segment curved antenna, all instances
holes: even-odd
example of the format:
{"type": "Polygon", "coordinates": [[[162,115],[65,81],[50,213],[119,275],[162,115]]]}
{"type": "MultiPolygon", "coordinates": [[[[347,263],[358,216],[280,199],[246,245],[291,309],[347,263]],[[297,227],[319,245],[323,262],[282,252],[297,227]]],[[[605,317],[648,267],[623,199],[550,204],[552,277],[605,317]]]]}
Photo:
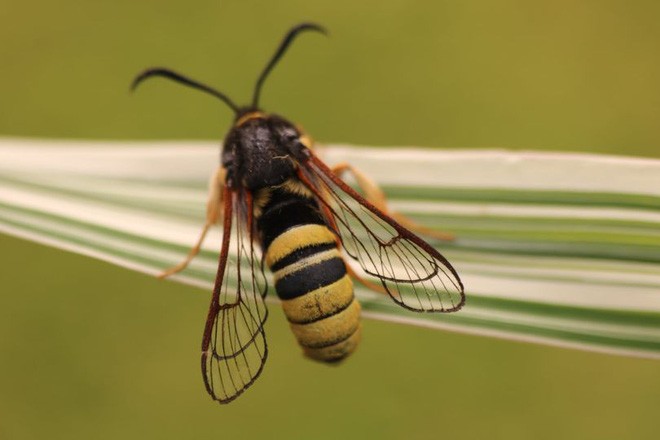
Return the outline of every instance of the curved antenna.
{"type": "Polygon", "coordinates": [[[326,29],[319,25],[314,23],[302,23],[295,26],[286,34],[279,47],[271,59],[262,72],[256,83],[252,103],[252,108],[257,108],[261,89],[263,83],[270,72],[280,59],[288,48],[296,36],[301,32],[308,30],[313,30],[327,35],[326,29]]]}
{"type": "Polygon", "coordinates": [[[145,80],[157,76],[163,77],[210,94],[218,98],[228,105],[237,115],[239,112],[239,108],[232,100],[222,93],[210,87],[188,78],[171,70],[164,68],[157,67],[148,69],[136,76],[131,85],[130,90],[133,91],[145,80]]]}

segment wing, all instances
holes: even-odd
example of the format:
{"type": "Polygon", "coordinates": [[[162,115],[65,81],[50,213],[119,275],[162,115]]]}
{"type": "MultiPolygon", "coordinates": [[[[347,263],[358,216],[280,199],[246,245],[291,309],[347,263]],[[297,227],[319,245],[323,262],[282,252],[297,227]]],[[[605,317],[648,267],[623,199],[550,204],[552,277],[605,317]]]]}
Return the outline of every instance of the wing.
{"type": "Polygon", "coordinates": [[[316,196],[327,220],[337,232],[348,255],[357,261],[366,274],[379,280],[385,290],[396,303],[413,311],[438,312],[451,312],[459,310],[465,303],[464,287],[455,269],[437,250],[374,206],[331,171],[322,161],[309,151],[308,158],[299,165],[298,176],[316,196]]]}
{"type": "Polygon", "coordinates": [[[267,311],[264,299],[267,289],[267,285],[260,256],[256,254],[252,238],[254,229],[252,213],[252,195],[245,190],[226,188],[223,192],[224,214],[222,245],[215,285],[203,336],[201,363],[203,377],[207,392],[220,403],[227,403],[235,399],[253,383],[262,371],[267,355],[267,347],[264,329],[267,311]]]}

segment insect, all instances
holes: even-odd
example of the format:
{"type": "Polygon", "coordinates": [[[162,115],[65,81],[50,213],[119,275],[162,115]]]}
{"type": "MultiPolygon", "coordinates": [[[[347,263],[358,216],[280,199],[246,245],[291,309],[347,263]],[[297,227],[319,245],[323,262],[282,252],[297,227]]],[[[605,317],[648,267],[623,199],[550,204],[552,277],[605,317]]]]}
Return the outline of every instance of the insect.
{"type": "Polygon", "coordinates": [[[268,285],[264,271],[264,263],[273,274],[275,289],[294,334],[307,357],[329,363],[341,361],[354,351],[361,337],[360,306],[354,296],[353,279],[389,296],[400,306],[419,312],[451,312],[459,310],[465,302],[464,288],[457,272],[440,253],[410,230],[449,240],[449,235],[425,229],[406,217],[389,211],[382,191],[364,174],[347,163],[329,168],[314,152],[313,143],[301,128],[281,117],[260,109],[259,98],[263,83],[297,35],[304,31],[326,32],[320,25],[304,22],[290,29],[257,80],[251,105],[239,107],[223,93],[166,68],[151,68],[138,75],[132,83],[132,89],[151,77],[163,77],[216,96],[235,112],[234,124],[224,139],[220,165],[211,179],[205,224],[197,242],[184,261],[159,275],[164,278],[184,269],[197,254],[210,227],[222,224],[222,241],[216,278],[202,340],[201,368],[206,389],[215,401],[226,404],[244,392],[261,373],[268,353],[264,327],[268,314],[265,302],[268,285]],[[352,173],[361,192],[348,185],[340,176],[352,173]],[[355,268],[345,260],[344,254],[354,261],[355,268]]]}

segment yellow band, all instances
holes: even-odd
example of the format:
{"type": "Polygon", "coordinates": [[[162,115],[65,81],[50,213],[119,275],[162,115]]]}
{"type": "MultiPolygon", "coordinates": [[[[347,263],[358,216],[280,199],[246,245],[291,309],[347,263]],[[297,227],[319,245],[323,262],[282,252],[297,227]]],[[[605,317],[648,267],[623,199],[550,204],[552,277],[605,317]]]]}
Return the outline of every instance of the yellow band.
{"type": "Polygon", "coordinates": [[[355,351],[355,350],[361,339],[361,325],[349,338],[336,344],[327,347],[319,348],[315,348],[303,347],[304,354],[308,357],[317,361],[336,362],[342,360],[355,351]]]}
{"type": "Polygon", "coordinates": [[[270,267],[275,263],[288,255],[297,249],[318,244],[331,243],[336,242],[336,237],[325,225],[308,224],[292,228],[279,235],[270,245],[266,253],[266,264],[270,267]]]}
{"type": "Polygon", "coordinates": [[[334,341],[338,342],[344,340],[352,335],[357,330],[360,325],[360,305],[354,299],[349,307],[336,314],[321,320],[306,324],[290,324],[292,330],[298,341],[303,347],[320,348],[328,345],[334,341]]]}
{"type": "Polygon", "coordinates": [[[282,301],[283,310],[289,321],[295,323],[301,323],[319,320],[326,316],[331,315],[344,308],[353,300],[353,285],[350,276],[346,275],[333,283],[309,292],[297,298],[282,301]]]}

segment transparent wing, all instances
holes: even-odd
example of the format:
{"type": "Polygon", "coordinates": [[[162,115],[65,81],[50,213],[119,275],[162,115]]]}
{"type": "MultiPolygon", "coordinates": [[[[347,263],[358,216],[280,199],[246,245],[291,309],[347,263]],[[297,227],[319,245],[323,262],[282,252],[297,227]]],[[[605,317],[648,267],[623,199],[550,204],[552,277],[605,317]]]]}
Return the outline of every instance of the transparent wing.
{"type": "Polygon", "coordinates": [[[207,391],[213,398],[221,403],[227,403],[235,399],[253,383],[261,372],[267,357],[267,345],[263,326],[267,317],[267,310],[264,299],[267,291],[267,285],[260,256],[255,252],[253,239],[252,200],[250,193],[224,188],[224,211],[223,238],[217,275],[203,337],[201,364],[204,381],[207,391]]]}
{"type": "Polygon", "coordinates": [[[410,310],[432,312],[452,312],[460,309],[465,303],[464,289],[458,274],[447,260],[433,247],[375,207],[332,172],[324,163],[310,152],[309,159],[299,165],[299,178],[315,194],[328,221],[336,230],[348,255],[357,261],[367,275],[377,279],[396,303],[410,310]]]}

